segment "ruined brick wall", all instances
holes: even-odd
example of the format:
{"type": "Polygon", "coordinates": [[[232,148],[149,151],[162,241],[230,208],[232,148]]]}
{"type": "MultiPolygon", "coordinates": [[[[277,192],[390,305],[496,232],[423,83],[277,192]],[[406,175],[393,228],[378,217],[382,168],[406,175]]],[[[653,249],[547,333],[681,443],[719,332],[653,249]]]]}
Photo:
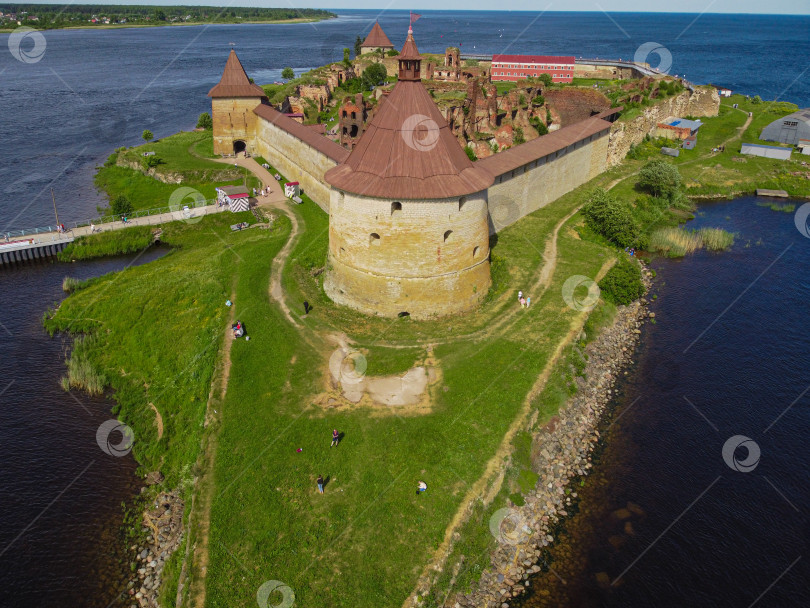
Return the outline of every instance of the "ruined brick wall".
{"type": "Polygon", "coordinates": [[[632,145],[640,143],[646,135],[654,135],[658,123],[664,121],[671,116],[694,116],[698,117],[709,116],[716,116],[719,111],[720,99],[716,89],[712,87],[698,87],[694,93],[687,90],[678,95],[661,101],[650,107],[643,108],[641,114],[628,121],[616,121],[611,128],[610,143],[608,154],[608,167],[614,166],[623,160],[632,145]]]}
{"type": "Polygon", "coordinates": [[[246,142],[248,152],[252,150],[257,121],[257,117],[252,110],[260,104],[260,98],[212,98],[212,111],[214,150],[214,154],[230,154],[234,152],[233,145],[234,141],[241,140],[246,142]]]}
{"type": "Polygon", "coordinates": [[[415,318],[428,318],[475,309],[490,287],[487,194],[483,192],[463,198],[418,201],[377,199],[333,191],[330,206],[330,230],[329,257],[324,284],[327,295],[334,301],[369,314],[393,316],[405,311],[415,318]]]}
{"type": "Polygon", "coordinates": [[[559,117],[561,128],[586,119],[611,107],[611,102],[604,94],[596,90],[590,89],[564,88],[562,89],[547,89],[543,94],[546,102],[559,117]]]}
{"type": "Polygon", "coordinates": [[[510,225],[526,215],[544,207],[563,195],[600,174],[607,169],[608,129],[602,132],[595,134],[559,151],[538,159],[509,173],[496,177],[495,182],[489,189],[490,232],[494,233],[510,225]]]}
{"type": "Polygon", "coordinates": [[[331,98],[331,88],[327,85],[298,85],[298,96],[305,99],[309,99],[316,102],[320,111],[322,111],[331,98]]]}

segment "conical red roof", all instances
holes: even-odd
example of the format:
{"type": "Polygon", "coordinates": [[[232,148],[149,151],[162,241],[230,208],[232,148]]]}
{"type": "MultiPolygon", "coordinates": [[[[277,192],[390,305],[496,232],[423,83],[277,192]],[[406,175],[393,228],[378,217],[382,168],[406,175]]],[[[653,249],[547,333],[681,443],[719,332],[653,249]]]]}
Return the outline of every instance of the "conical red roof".
{"type": "Polygon", "coordinates": [[[360,47],[373,48],[394,48],[394,46],[382,29],[378,22],[376,22],[360,47]]]}
{"type": "Polygon", "coordinates": [[[402,49],[402,50],[397,58],[401,60],[405,59],[410,60],[420,60],[422,59],[420,55],[413,36],[413,32],[412,28],[409,28],[407,37],[402,49]]]}
{"type": "Polygon", "coordinates": [[[231,49],[223,74],[219,83],[212,88],[207,95],[210,97],[265,97],[266,95],[263,89],[257,85],[251,83],[234,50],[231,49]]]}
{"type": "Polygon", "coordinates": [[[423,200],[459,197],[486,189],[493,183],[494,177],[484,168],[475,166],[466,155],[421,81],[398,81],[388,97],[383,99],[373,118],[346,161],[328,171],[324,177],[334,188],[365,196],[392,199],[414,199],[423,200]]]}

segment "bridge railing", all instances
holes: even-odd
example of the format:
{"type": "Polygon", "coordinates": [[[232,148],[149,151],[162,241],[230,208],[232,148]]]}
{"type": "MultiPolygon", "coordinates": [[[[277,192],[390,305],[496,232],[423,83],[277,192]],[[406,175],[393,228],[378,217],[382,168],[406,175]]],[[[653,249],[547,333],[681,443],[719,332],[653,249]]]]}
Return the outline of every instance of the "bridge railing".
{"type": "MultiPolygon", "coordinates": [[[[136,211],[125,216],[130,219],[154,216],[170,213],[182,212],[184,207],[195,209],[217,204],[217,199],[209,199],[201,201],[188,203],[188,204],[168,206],[136,211]]],[[[44,227],[0,232],[0,239],[7,241],[18,238],[59,232],[58,226],[53,225],[44,227]]],[[[106,215],[90,219],[74,221],[65,225],[65,231],[69,233],[72,229],[93,225],[101,225],[121,221],[122,215],[106,215]]]]}
{"type": "Polygon", "coordinates": [[[208,199],[202,201],[185,203],[181,205],[174,205],[136,211],[130,214],[107,215],[85,220],[76,221],[70,224],[71,228],[76,228],[88,226],[92,223],[94,225],[99,225],[121,221],[121,218],[125,215],[129,219],[160,215],[169,213],[182,212],[183,208],[195,209],[217,204],[217,199],[208,199]]]}

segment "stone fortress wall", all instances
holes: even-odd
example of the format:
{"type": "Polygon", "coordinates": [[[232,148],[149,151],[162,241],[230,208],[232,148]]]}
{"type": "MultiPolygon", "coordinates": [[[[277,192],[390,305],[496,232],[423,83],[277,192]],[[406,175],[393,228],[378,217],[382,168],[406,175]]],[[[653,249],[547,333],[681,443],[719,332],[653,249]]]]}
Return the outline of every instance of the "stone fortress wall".
{"type": "Polygon", "coordinates": [[[394,201],[358,196],[333,189],[324,178],[326,172],[344,160],[349,152],[307,126],[294,122],[268,106],[245,99],[213,99],[215,151],[232,153],[234,141],[243,137],[251,154],[259,154],[291,180],[299,181],[307,194],[330,216],[330,245],[324,289],[333,302],[389,317],[406,312],[419,319],[474,309],[486,295],[490,285],[489,236],[550,203],[621,161],[631,146],[653,131],[656,123],[672,115],[693,116],[717,115],[720,100],[715,90],[699,89],[686,92],[644,110],[632,121],[610,123],[595,116],[477,162],[496,177],[488,190],[461,199],[394,201]]]}
{"type": "Polygon", "coordinates": [[[334,302],[363,310],[374,310],[384,316],[394,316],[403,312],[424,318],[425,312],[409,309],[409,302],[436,301],[430,314],[436,316],[475,308],[488,291],[490,286],[489,242],[487,192],[481,192],[461,198],[411,201],[395,201],[376,199],[333,190],[330,208],[329,270],[324,283],[325,292],[334,302]],[[443,294],[441,300],[435,298],[436,293],[443,294]]]}
{"type": "Polygon", "coordinates": [[[277,123],[263,118],[259,118],[255,137],[248,149],[264,158],[274,167],[281,171],[287,179],[299,182],[304,192],[326,212],[329,213],[330,188],[323,175],[338,162],[281,127],[277,123]]]}
{"type": "MultiPolygon", "coordinates": [[[[587,137],[506,173],[496,176],[494,185],[489,188],[490,230],[493,234],[512,224],[527,215],[547,205],[568,192],[597,176],[607,168],[608,126],[604,131],[587,137]]],[[[577,127],[573,124],[569,129],[577,127]]]]}

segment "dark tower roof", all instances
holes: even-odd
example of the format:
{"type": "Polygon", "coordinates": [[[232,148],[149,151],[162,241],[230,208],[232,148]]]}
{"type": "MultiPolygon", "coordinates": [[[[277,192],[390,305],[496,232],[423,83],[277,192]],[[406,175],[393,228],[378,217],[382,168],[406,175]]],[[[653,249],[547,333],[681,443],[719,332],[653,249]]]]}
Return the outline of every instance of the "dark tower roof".
{"type": "Polygon", "coordinates": [[[378,22],[375,23],[368,35],[360,46],[367,48],[389,48],[393,50],[394,46],[382,29],[378,22]]]}
{"type": "Polygon", "coordinates": [[[412,27],[409,27],[408,34],[401,52],[398,57],[398,59],[403,59],[420,60],[422,59],[420,55],[414,39],[412,27]]]}
{"type": "Polygon", "coordinates": [[[257,85],[251,83],[234,50],[231,49],[224,71],[219,83],[212,88],[207,95],[210,97],[265,97],[266,95],[263,89],[257,85]]]}
{"type": "Polygon", "coordinates": [[[485,190],[493,183],[494,177],[485,169],[472,163],[451,132],[448,125],[419,78],[419,64],[421,60],[411,30],[400,55],[400,75],[406,62],[408,78],[401,78],[387,97],[382,98],[373,118],[346,161],[328,171],[324,177],[335,188],[365,196],[392,199],[436,199],[457,197],[485,190]]]}

